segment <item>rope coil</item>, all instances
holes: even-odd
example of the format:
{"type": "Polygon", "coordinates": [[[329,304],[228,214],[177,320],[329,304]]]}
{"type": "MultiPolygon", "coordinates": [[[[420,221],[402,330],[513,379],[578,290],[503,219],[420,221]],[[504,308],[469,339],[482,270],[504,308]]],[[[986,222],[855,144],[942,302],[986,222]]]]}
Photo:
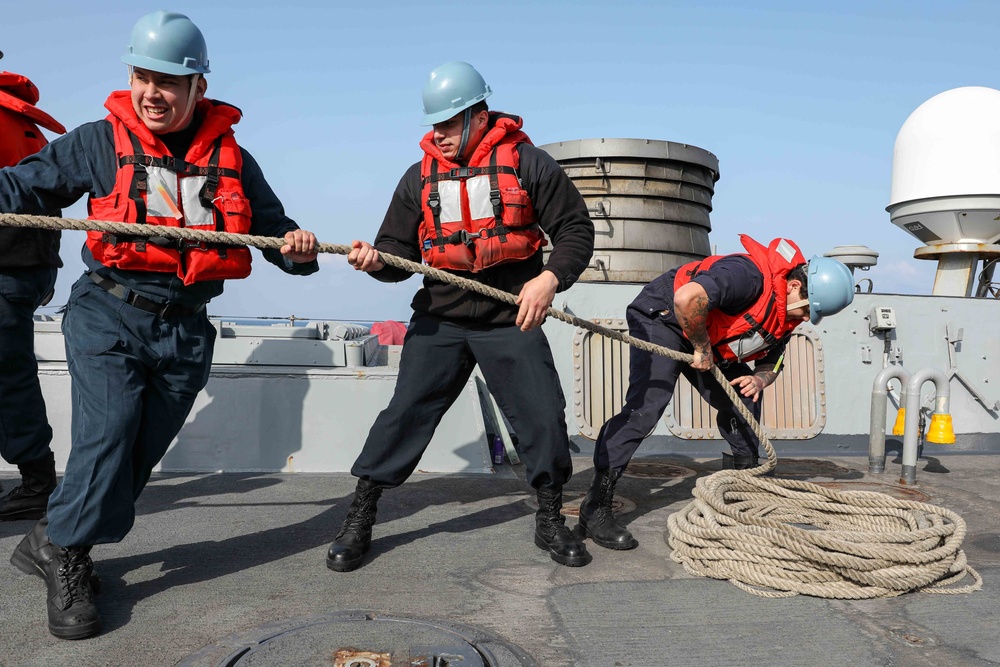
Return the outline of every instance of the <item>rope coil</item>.
{"type": "MultiPolygon", "coordinates": [[[[761,466],[747,470],[723,470],[697,480],[692,502],[667,518],[670,559],[682,565],[689,574],[727,580],[748,593],[773,598],[804,594],[822,598],[857,599],[892,597],[914,591],[948,594],[967,593],[982,589],[982,577],[968,564],[961,546],[967,527],[960,515],[941,507],[867,491],[839,491],[797,480],[763,477],[777,466],[777,457],[769,439],[716,365],[710,370],[763,445],[767,458],[761,466]],[[973,583],[953,587],[968,576],[973,583]]],[[[169,227],[0,213],[0,226],[97,231],[275,249],[285,244],[278,238],[169,227]]],[[[424,275],[514,305],[517,296],[401,257],[379,253],[386,265],[424,275]]],[[[693,356],[651,344],[550,307],[546,315],[586,330],[671,359],[689,363],[693,356]]],[[[318,252],[348,255],[351,246],[319,243],[318,252]]]]}

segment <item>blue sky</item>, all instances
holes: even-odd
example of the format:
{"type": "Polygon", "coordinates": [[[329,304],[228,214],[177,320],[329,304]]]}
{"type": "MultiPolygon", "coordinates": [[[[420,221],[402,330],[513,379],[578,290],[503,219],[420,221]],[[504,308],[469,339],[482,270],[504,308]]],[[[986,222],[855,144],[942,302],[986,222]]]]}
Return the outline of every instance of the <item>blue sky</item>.
{"type": "MultiPolygon", "coordinates": [[[[638,2],[515,0],[495,4],[432,0],[421,2],[235,2],[143,4],[99,0],[8,2],[0,28],[1,68],[29,76],[41,89],[40,107],[71,128],[103,117],[107,93],[126,86],[126,70],[120,59],[134,21],[157,7],[187,13],[206,35],[210,57],[209,96],[235,104],[245,112],[236,137],[256,158],[291,216],[326,243],[373,239],[398,178],[419,156],[421,89],[430,69],[452,59],[474,63],[494,89],[490,107],[523,115],[526,131],[536,144],[599,137],[656,139],[692,144],[718,155],[721,175],[713,202],[711,241],[721,253],[740,251],[736,234],[747,233],[763,241],[783,235],[797,240],[808,257],[839,245],[864,244],[880,253],[879,264],[868,273],[878,292],[929,293],[935,266],[911,258],[918,242],[891,224],[887,213],[894,139],[907,116],[931,96],[962,85],[999,87],[996,26],[1000,24],[1000,3],[983,1],[833,2],[638,2]]],[[[355,320],[406,319],[419,278],[388,286],[350,269],[342,256],[324,255],[320,273],[305,279],[286,276],[257,256],[252,278],[232,282],[208,310],[223,317],[286,316],[355,320]]],[[[53,304],[63,303],[81,270],[82,233],[64,233],[64,262],[53,304]]],[[[66,210],[67,217],[86,217],[83,203],[66,210]]]]}

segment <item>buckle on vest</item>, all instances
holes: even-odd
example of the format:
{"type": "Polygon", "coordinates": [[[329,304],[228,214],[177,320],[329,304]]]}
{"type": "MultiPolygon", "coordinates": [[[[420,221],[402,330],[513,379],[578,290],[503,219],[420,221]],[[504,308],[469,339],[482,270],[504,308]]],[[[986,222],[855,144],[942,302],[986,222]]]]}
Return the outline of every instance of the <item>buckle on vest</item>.
{"type": "Polygon", "coordinates": [[[194,240],[180,239],[177,242],[178,249],[181,251],[196,250],[200,250],[204,251],[209,249],[208,243],[194,240]]]}
{"type": "Polygon", "coordinates": [[[432,191],[428,196],[427,205],[437,216],[437,212],[441,209],[441,202],[439,194],[435,191],[432,191]]]}
{"type": "Polygon", "coordinates": [[[487,229],[483,229],[476,233],[471,233],[464,229],[459,232],[459,236],[462,243],[470,247],[474,245],[477,239],[485,239],[489,238],[489,233],[487,229]]]}
{"type": "Polygon", "coordinates": [[[472,168],[468,167],[457,167],[459,168],[454,168],[449,171],[450,178],[467,178],[472,176],[474,172],[472,168]]]}

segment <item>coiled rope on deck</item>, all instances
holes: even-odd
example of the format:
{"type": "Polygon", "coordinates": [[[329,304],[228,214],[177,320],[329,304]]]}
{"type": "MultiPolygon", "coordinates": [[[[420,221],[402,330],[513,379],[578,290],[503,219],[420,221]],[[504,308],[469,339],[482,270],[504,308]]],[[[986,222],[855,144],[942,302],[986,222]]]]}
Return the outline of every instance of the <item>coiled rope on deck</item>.
{"type": "MultiPolygon", "coordinates": [[[[751,470],[723,470],[697,480],[692,502],[668,518],[668,543],[672,549],[671,558],[692,575],[728,580],[743,590],[764,597],[786,597],[799,594],[838,599],[859,599],[891,597],[914,591],[959,594],[982,589],[982,577],[968,564],[961,546],[967,527],[960,515],[939,506],[894,498],[878,492],[832,490],[812,483],[762,476],[774,469],[778,459],[767,436],[718,368],[714,365],[711,371],[765,448],[767,462],[751,470]],[[968,575],[973,583],[955,587],[968,575]]],[[[0,226],[96,231],[135,236],[153,236],[188,241],[278,249],[285,244],[280,238],[235,234],[170,227],[0,213],[0,226]]],[[[384,264],[423,275],[514,305],[517,296],[416,262],[381,253],[384,264]]],[[[693,356],[651,344],[550,307],[547,316],[649,352],[689,363],[693,356]]],[[[317,252],[348,255],[352,246],[320,243],[317,252]]]]}

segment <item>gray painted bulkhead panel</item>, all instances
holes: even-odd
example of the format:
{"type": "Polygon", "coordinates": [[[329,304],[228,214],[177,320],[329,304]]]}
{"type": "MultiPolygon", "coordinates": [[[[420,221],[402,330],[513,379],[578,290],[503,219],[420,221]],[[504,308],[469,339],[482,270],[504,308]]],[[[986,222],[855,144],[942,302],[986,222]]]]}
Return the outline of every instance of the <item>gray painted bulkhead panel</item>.
{"type": "MultiPolygon", "coordinates": [[[[371,359],[371,353],[380,351],[373,335],[349,341],[292,336],[262,337],[260,327],[248,327],[249,336],[236,335],[241,329],[236,325],[217,339],[215,360],[207,387],[200,393],[183,429],[156,470],[167,472],[265,471],[270,472],[349,472],[378,413],[390,403],[398,371],[385,360],[398,359],[398,348],[381,348],[381,359],[371,359]],[[380,366],[342,365],[351,358],[380,366]]],[[[493,473],[476,379],[470,378],[450,411],[445,415],[419,466],[421,471],[493,473]]],[[[40,361],[39,377],[53,434],[52,444],[58,469],[62,470],[69,455],[71,411],[70,382],[59,321],[36,322],[36,355],[40,361]]],[[[0,470],[16,470],[15,466],[0,461],[0,470]]]]}
{"type": "MultiPolygon", "coordinates": [[[[228,326],[217,342],[216,359],[208,386],[199,396],[186,425],[160,464],[161,471],[273,471],[342,472],[350,469],[378,413],[388,404],[394,389],[397,369],[385,360],[398,358],[398,347],[377,349],[373,336],[360,336],[355,340],[317,339],[307,336],[262,336],[262,327],[248,327],[244,336],[228,326]]],[[[774,442],[779,455],[864,455],[868,448],[872,384],[882,365],[883,339],[869,331],[868,315],[873,307],[892,307],[897,328],[889,332],[890,362],[901,363],[909,373],[930,367],[950,373],[949,346],[956,369],[972,388],[957,378],[951,378],[951,410],[957,441],[956,445],[925,445],[926,453],[1000,451],[1000,417],[995,407],[1000,397],[1000,340],[995,331],[1000,318],[1000,300],[858,293],[848,309],[816,326],[823,346],[826,425],[817,438],[774,442]]],[[[494,472],[486,438],[493,429],[485,419],[474,377],[441,423],[418,469],[430,472],[494,472]]],[[[68,457],[70,415],[69,380],[58,321],[36,323],[36,353],[40,360],[40,377],[54,434],[53,445],[60,470],[68,457]]],[[[579,283],[558,296],[553,306],[583,319],[620,318],[642,285],[579,283]]],[[[574,337],[578,329],[550,318],[545,325],[567,402],[566,422],[576,453],[592,453],[594,441],[580,434],[573,406],[580,388],[574,386],[574,337]]],[[[673,435],[662,419],[636,455],[672,454],[712,457],[727,447],[720,441],[688,440],[673,435]]],[[[932,407],[933,384],[925,383],[922,393],[924,406],[932,407]]],[[[901,448],[901,437],[888,436],[886,446],[890,453],[901,448]]],[[[886,431],[890,434],[897,405],[889,403],[886,431]]]]}

